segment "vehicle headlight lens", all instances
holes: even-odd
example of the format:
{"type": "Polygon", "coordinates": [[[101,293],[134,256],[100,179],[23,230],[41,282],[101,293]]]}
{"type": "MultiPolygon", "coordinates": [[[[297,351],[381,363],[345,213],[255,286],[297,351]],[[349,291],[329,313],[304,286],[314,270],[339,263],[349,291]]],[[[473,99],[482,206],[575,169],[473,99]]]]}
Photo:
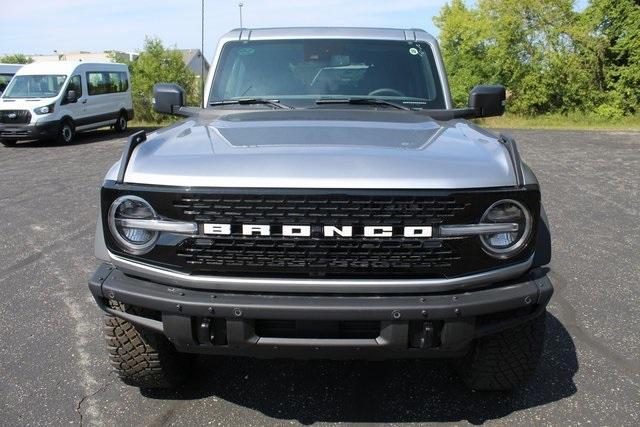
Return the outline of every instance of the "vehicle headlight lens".
{"type": "Polygon", "coordinates": [[[502,200],[493,204],[484,214],[481,223],[491,224],[510,223],[514,223],[518,225],[517,231],[511,232],[504,232],[481,235],[480,238],[487,252],[495,257],[506,258],[513,256],[524,248],[531,234],[532,228],[532,220],[530,212],[521,203],[514,200],[502,200]]]}
{"type": "Polygon", "coordinates": [[[122,196],[115,200],[110,207],[108,217],[108,223],[111,233],[121,248],[127,252],[132,254],[139,255],[149,252],[154,246],[157,240],[159,232],[145,229],[126,226],[126,219],[148,220],[156,218],[156,214],[150,204],[140,197],[134,196],[122,196]]]}
{"type": "Polygon", "coordinates": [[[52,113],[54,110],[54,105],[56,104],[51,104],[51,105],[35,108],[34,111],[36,114],[40,115],[52,113]]]}

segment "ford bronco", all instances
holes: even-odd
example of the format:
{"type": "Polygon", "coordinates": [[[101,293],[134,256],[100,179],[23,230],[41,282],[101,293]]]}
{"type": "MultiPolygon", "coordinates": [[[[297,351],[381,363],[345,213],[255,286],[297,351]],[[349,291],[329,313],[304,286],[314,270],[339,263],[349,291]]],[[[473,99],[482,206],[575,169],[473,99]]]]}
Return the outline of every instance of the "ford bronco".
{"type": "Polygon", "coordinates": [[[175,84],[159,83],[154,89],[154,108],[159,112],[184,116],[181,122],[148,134],[142,131],[131,135],[120,160],[107,173],[101,191],[101,209],[96,231],[95,254],[103,262],[88,283],[99,307],[106,312],[106,336],[111,362],[124,382],[141,387],[171,387],[185,380],[195,354],[206,354],[285,358],[448,358],[468,387],[480,390],[506,390],[521,384],[534,373],[543,349],[546,307],[554,289],[544,269],[551,257],[550,233],[537,179],[520,157],[514,139],[481,128],[467,119],[502,115],[506,106],[504,86],[478,86],[471,90],[467,108],[454,108],[436,39],[420,30],[333,28],[289,28],[281,29],[234,30],[220,40],[208,78],[202,108],[185,107],[185,91],[175,84]]]}

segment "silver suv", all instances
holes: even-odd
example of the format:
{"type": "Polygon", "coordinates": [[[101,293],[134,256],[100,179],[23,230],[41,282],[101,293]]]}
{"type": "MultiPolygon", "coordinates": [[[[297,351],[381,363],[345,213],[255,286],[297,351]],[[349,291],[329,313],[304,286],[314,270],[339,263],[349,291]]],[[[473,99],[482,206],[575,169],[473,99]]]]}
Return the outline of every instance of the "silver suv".
{"type": "Polygon", "coordinates": [[[504,86],[478,86],[470,92],[468,108],[454,109],[436,39],[420,30],[331,28],[234,29],[220,41],[208,79],[202,108],[184,107],[185,91],[173,84],[157,84],[153,92],[156,111],[184,116],[184,120],[148,135],[141,131],[131,136],[121,158],[107,173],[101,191],[101,210],[96,233],[96,256],[104,261],[88,283],[95,300],[106,313],[106,333],[112,365],[126,383],[142,387],[170,387],[186,380],[194,354],[316,358],[449,358],[469,387],[487,390],[510,389],[526,380],[535,371],[544,343],[546,306],[554,291],[544,269],[551,257],[549,230],[536,177],[520,157],[513,139],[483,129],[465,119],[502,115],[505,104],[504,86]]]}

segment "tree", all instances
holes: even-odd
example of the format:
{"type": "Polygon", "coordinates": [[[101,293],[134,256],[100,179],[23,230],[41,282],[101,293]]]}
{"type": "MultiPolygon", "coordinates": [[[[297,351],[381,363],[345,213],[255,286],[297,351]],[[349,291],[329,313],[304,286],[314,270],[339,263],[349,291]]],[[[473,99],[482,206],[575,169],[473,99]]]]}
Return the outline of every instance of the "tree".
{"type": "Polygon", "coordinates": [[[585,12],[583,17],[584,25],[591,37],[591,46],[597,65],[596,70],[598,74],[600,89],[604,91],[602,110],[612,115],[630,113],[636,113],[640,111],[640,0],[592,0],[585,12]]]}
{"type": "Polygon", "coordinates": [[[454,100],[459,104],[466,102],[467,95],[472,86],[481,83],[497,83],[505,85],[509,91],[509,110],[516,113],[530,115],[551,112],[565,112],[587,108],[598,102],[597,94],[592,90],[596,80],[591,70],[593,65],[583,51],[583,45],[589,40],[581,24],[580,17],[573,7],[574,0],[479,0],[471,7],[463,0],[454,0],[445,6],[433,21],[439,28],[444,59],[450,75],[454,100]]]}
{"type": "Polygon", "coordinates": [[[189,103],[197,103],[196,96],[195,74],[187,67],[183,60],[180,52],[174,49],[168,49],[164,47],[161,40],[157,38],[146,38],[143,50],[136,61],[129,64],[131,74],[135,113],[140,120],[159,122],[166,117],[153,112],[151,100],[154,84],[164,82],[176,83],[184,88],[188,96],[189,103]]]}
{"type": "Polygon", "coordinates": [[[34,62],[32,58],[27,56],[23,54],[9,54],[11,55],[7,55],[0,57],[0,63],[19,64],[28,64],[34,62]]]}
{"type": "Polygon", "coordinates": [[[434,18],[434,23],[440,30],[440,45],[448,73],[452,96],[455,104],[461,106],[466,103],[469,91],[473,86],[483,83],[495,82],[496,66],[488,61],[487,52],[490,47],[489,39],[488,22],[487,18],[480,15],[478,10],[467,7],[464,0],[453,0],[450,4],[446,4],[441,10],[439,15],[434,18]]]}

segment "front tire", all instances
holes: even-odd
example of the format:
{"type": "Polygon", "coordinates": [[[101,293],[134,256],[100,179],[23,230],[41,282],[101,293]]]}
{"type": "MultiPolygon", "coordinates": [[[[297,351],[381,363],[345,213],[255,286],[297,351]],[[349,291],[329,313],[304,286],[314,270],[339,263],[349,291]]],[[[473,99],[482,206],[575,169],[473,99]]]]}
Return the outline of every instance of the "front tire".
{"type": "Polygon", "coordinates": [[[541,356],[544,344],[546,311],[539,316],[519,326],[477,340],[473,345],[469,353],[455,363],[458,374],[468,387],[474,390],[491,391],[501,391],[510,390],[524,383],[532,376],[536,369],[541,356]]]}
{"type": "Polygon", "coordinates": [[[125,132],[127,128],[128,124],[128,120],[126,114],[121,112],[114,126],[115,131],[119,133],[125,132]]]}
{"type": "Polygon", "coordinates": [[[58,143],[65,144],[71,144],[75,136],[75,128],[73,124],[70,120],[64,120],[61,124],[59,129],[58,134],[56,139],[58,143]]]}
{"type": "MultiPolygon", "coordinates": [[[[110,315],[106,315],[105,322],[105,333],[109,355],[112,366],[123,382],[129,385],[142,388],[173,388],[183,383],[188,376],[194,357],[190,354],[179,353],[164,335],[139,328],[124,320],[110,315]]],[[[130,307],[115,301],[109,301],[110,307],[122,311],[144,316],[149,314],[143,309],[130,307]]]]}
{"type": "Polygon", "coordinates": [[[12,147],[16,145],[16,141],[7,139],[0,139],[0,143],[6,147],[12,147]]]}

